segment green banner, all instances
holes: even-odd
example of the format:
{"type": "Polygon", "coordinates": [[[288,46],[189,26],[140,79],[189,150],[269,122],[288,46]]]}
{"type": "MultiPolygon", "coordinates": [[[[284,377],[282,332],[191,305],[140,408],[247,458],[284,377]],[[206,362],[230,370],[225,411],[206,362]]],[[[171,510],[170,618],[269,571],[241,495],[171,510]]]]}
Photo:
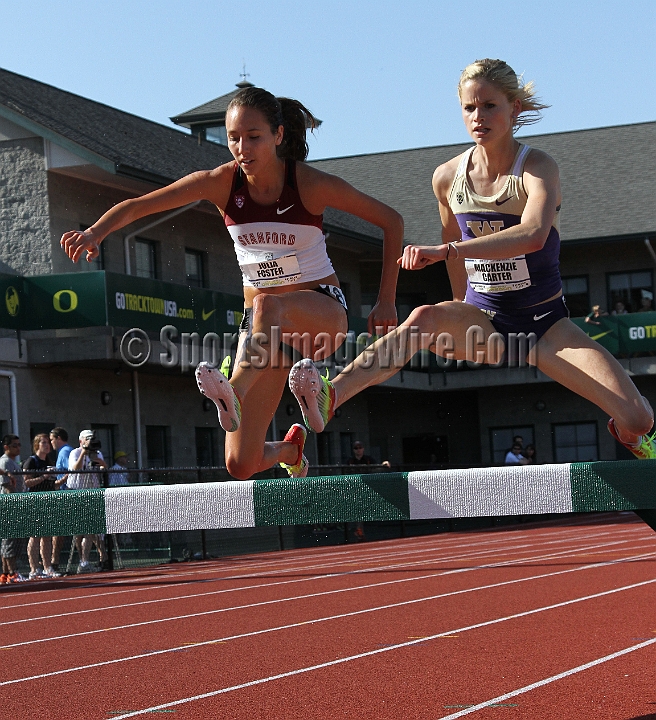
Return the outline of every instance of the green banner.
{"type": "Polygon", "coordinates": [[[645,313],[631,313],[624,315],[601,317],[593,323],[586,322],[584,318],[576,318],[572,321],[585,331],[588,336],[597,341],[614,355],[656,351],[656,312],[647,312],[645,313]]]}
{"type": "Polygon", "coordinates": [[[0,327],[11,329],[22,329],[29,315],[27,312],[27,303],[24,291],[24,278],[20,276],[15,276],[4,273],[0,275],[0,296],[2,300],[0,302],[0,327]]]}
{"type": "Polygon", "coordinates": [[[0,327],[21,330],[74,328],[100,326],[137,327],[143,330],[158,332],[166,325],[174,325],[179,332],[217,333],[236,332],[243,316],[243,298],[209,290],[103,271],[92,271],[24,277],[0,274],[0,295],[4,300],[0,305],[0,327]]]}
{"type": "Polygon", "coordinates": [[[29,308],[28,329],[54,329],[102,326],[107,324],[107,314],[105,284],[105,273],[101,271],[85,272],[25,277],[24,288],[27,308],[29,308]]]}

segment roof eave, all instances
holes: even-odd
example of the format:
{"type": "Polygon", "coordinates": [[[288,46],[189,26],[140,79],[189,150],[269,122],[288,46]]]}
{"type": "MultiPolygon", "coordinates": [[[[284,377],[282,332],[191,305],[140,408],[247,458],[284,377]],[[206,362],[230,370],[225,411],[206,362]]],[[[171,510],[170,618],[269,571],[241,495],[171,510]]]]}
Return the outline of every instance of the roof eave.
{"type": "Polygon", "coordinates": [[[114,175],[117,171],[118,164],[113,160],[102,156],[80,145],[21,114],[8,108],[4,105],[0,104],[0,116],[29,131],[41,137],[54,143],[94,165],[114,175]]]}

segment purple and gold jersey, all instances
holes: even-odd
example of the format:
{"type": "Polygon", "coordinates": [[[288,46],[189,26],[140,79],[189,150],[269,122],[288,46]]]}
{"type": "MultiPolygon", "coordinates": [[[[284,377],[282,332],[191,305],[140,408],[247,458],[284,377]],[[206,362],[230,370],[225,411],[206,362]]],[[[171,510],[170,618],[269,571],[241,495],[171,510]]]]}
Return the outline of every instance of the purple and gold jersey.
{"type": "Polygon", "coordinates": [[[236,164],[230,196],[224,212],[224,222],[233,240],[237,257],[242,273],[244,286],[263,288],[319,280],[330,276],[334,271],[326,250],[325,238],[322,228],[323,216],[310,214],[302,204],[296,182],[296,162],[287,160],[285,172],[285,183],[279,200],[271,205],[261,205],[253,201],[250,196],[247,182],[236,164]]]}
{"type": "MultiPolygon", "coordinates": [[[[477,259],[466,256],[465,265],[468,276],[468,285],[465,301],[489,312],[506,312],[535,305],[555,296],[562,288],[559,267],[560,238],[559,233],[559,206],[554,216],[551,228],[543,249],[508,259],[477,259]]],[[[528,198],[522,179],[524,165],[530,149],[527,145],[520,144],[514,163],[502,190],[492,197],[484,197],[474,192],[467,179],[467,167],[474,147],[464,153],[459,164],[448,198],[448,203],[458,222],[464,243],[470,239],[485,236],[519,224],[528,198]]],[[[466,244],[460,247],[460,253],[466,253],[466,244]]]]}

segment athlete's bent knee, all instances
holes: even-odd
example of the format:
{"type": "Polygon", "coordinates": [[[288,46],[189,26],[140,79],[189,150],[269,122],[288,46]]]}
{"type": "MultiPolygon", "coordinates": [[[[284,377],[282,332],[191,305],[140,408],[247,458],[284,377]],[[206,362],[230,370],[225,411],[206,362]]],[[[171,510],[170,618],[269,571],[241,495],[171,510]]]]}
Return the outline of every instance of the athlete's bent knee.
{"type": "Polygon", "coordinates": [[[280,300],[277,296],[263,293],[259,293],[253,300],[253,326],[258,325],[269,326],[279,324],[280,312],[281,305],[280,300]]]}
{"type": "Polygon", "coordinates": [[[258,471],[257,466],[250,461],[228,454],[226,457],[226,467],[230,475],[237,480],[247,480],[258,471]]]}
{"type": "Polygon", "coordinates": [[[439,310],[437,305],[425,305],[414,309],[406,320],[402,323],[403,325],[417,328],[422,332],[435,332],[438,327],[439,310]]]}
{"type": "Polygon", "coordinates": [[[625,431],[637,435],[644,435],[650,432],[654,423],[654,416],[650,404],[643,398],[641,398],[642,402],[638,401],[637,405],[627,408],[627,412],[620,417],[616,417],[615,421],[618,426],[625,431]]]}

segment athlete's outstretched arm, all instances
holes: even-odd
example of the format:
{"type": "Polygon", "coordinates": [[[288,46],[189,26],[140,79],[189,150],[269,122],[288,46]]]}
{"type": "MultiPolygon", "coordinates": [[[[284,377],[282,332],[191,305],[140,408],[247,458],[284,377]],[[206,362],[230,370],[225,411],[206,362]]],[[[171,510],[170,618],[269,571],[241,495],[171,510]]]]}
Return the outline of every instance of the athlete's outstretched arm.
{"type": "Polygon", "coordinates": [[[298,164],[297,169],[299,180],[299,190],[304,204],[309,211],[320,215],[327,206],[353,214],[381,228],[384,234],[383,265],[378,300],[368,318],[368,329],[371,334],[375,334],[375,328],[383,327],[385,333],[397,324],[395,301],[398,270],[397,260],[401,254],[403,242],[404,225],[402,216],[389,206],[356,189],[343,179],[320,171],[304,164],[298,164]]]}
{"type": "Polygon", "coordinates": [[[209,200],[222,210],[228,200],[232,175],[232,162],[210,171],[195,172],[167,186],[140,197],[129,199],[117,204],[108,211],[95,223],[85,231],[69,231],[63,234],[60,244],[71,260],[76,263],[86,251],[89,263],[98,256],[100,243],[110,234],[145,216],[175,209],[200,200],[209,200]]]}

